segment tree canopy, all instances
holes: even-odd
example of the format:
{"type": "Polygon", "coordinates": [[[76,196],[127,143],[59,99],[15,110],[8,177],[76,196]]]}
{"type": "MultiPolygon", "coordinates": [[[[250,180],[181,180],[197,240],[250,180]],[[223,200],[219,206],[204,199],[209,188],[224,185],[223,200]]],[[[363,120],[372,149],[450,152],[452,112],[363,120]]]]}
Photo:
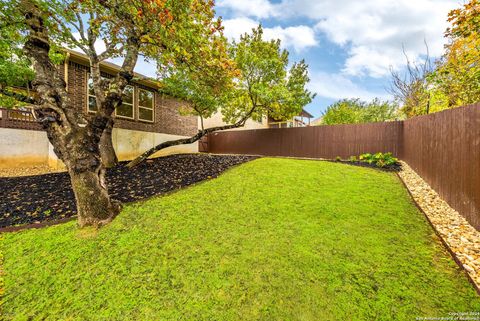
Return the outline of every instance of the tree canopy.
{"type": "Polygon", "coordinates": [[[480,2],[476,0],[471,0],[460,8],[452,10],[449,14],[448,20],[452,25],[445,31],[445,36],[448,41],[443,56],[431,66],[428,54],[423,64],[417,64],[407,60],[404,77],[397,72],[392,72],[394,97],[402,104],[401,112],[407,117],[411,117],[474,103],[480,102],[480,2]]]}
{"type": "Polygon", "coordinates": [[[322,119],[322,124],[326,125],[343,124],[363,123],[395,120],[398,116],[398,104],[387,101],[383,101],[377,98],[376,98],[369,102],[362,101],[359,99],[344,99],[336,102],[329,106],[323,114],[322,119]]]}
{"type": "MultiPolygon", "coordinates": [[[[258,120],[268,116],[277,119],[287,119],[299,114],[304,106],[312,101],[315,95],[305,88],[309,80],[308,73],[308,65],[303,61],[295,63],[289,68],[288,51],[281,49],[280,40],[272,40],[268,41],[263,39],[263,30],[261,25],[250,33],[243,34],[238,42],[234,42],[228,46],[228,53],[233,65],[229,65],[233,78],[219,78],[214,69],[210,70],[200,59],[197,65],[188,65],[184,68],[170,68],[166,66],[166,76],[163,80],[164,90],[191,103],[193,115],[198,115],[202,119],[210,116],[220,110],[227,125],[209,128],[203,128],[203,123],[198,133],[192,137],[172,142],[164,142],[147,151],[131,162],[128,166],[134,166],[159,150],[174,145],[193,142],[205,135],[214,131],[242,127],[249,118],[258,120]]],[[[165,68],[163,63],[160,68],[165,68]]]]}
{"type": "Polygon", "coordinates": [[[445,108],[455,107],[475,103],[480,101],[480,4],[479,0],[472,0],[461,8],[452,10],[449,15],[449,21],[452,25],[446,32],[446,36],[450,42],[445,46],[445,52],[443,56],[437,63],[437,67],[432,76],[432,80],[434,87],[444,94],[445,108]]]}
{"type": "Polygon", "coordinates": [[[254,119],[259,119],[267,115],[276,119],[286,119],[299,114],[304,106],[312,101],[315,95],[305,88],[309,81],[308,72],[308,66],[304,61],[296,62],[289,68],[288,50],[281,49],[280,40],[263,40],[263,28],[261,26],[252,30],[251,34],[246,33],[241,36],[239,41],[233,43],[229,51],[230,55],[242,73],[235,81],[235,90],[231,92],[226,106],[222,110],[225,121],[234,121],[247,114],[251,113],[254,119]]]}
{"type": "Polygon", "coordinates": [[[22,36],[8,25],[9,16],[12,12],[3,4],[0,8],[0,93],[0,106],[5,107],[15,107],[22,104],[16,100],[14,96],[20,91],[23,96],[27,97],[29,93],[18,89],[18,87],[30,88],[30,83],[34,78],[34,73],[31,67],[31,63],[29,59],[22,54],[21,46],[22,36]]]}

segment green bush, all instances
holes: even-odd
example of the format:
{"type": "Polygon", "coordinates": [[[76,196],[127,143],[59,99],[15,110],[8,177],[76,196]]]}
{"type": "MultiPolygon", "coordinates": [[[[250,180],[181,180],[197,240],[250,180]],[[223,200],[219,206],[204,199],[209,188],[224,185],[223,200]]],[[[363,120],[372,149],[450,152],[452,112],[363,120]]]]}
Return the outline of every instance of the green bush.
{"type": "Polygon", "coordinates": [[[362,162],[365,162],[369,164],[373,164],[381,168],[389,167],[393,166],[398,165],[398,159],[394,157],[393,157],[392,153],[379,153],[381,152],[373,154],[367,153],[366,153],[359,156],[359,160],[362,162]]]}

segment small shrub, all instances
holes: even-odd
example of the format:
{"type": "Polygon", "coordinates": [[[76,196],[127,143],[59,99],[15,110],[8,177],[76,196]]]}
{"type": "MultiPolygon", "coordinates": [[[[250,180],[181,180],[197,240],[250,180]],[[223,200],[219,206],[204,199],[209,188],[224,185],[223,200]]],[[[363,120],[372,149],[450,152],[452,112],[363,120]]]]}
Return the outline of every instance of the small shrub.
{"type": "Polygon", "coordinates": [[[350,156],[349,158],[349,162],[357,162],[358,160],[356,156],[350,156]]]}
{"type": "Polygon", "coordinates": [[[392,167],[398,165],[398,159],[394,157],[393,157],[392,153],[376,153],[374,154],[366,153],[359,156],[360,161],[365,162],[369,164],[373,164],[378,167],[383,168],[388,167],[392,167]]]}
{"type": "Polygon", "coordinates": [[[340,156],[337,156],[335,159],[335,161],[340,162],[342,160],[340,156]]]}

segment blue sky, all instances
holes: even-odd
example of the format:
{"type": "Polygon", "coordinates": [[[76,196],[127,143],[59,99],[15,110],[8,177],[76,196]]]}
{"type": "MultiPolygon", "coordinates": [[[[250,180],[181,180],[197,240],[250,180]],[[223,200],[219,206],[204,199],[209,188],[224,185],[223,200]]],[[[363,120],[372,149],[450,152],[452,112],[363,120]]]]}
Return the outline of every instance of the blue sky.
{"type": "Polygon", "coordinates": [[[292,62],[304,58],[308,64],[311,78],[310,89],[317,93],[317,97],[306,109],[318,118],[329,104],[341,98],[359,98],[367,100],[377,97],[387,99],[391,98],[386,90],[389,86],[389,68],[401,69],[405,61],[402,51],[403,44],[410,59],[417,59],[426,53],[424,39],[428,44],[431,56],[438,56],[442,54],[445,41],[443,34],[447,26],[447,14],[452,9],[461,6],[462,2],[453,0],[288,0],[277,1],[261,0],[217,0],[216,7],[217,15],[223,17],[226,37],[237,40],[240,35],[260,23],[264,26],[266,38],[280,38],[285,48],[289,50],[292,62]]]}
{"type": "MultiPolygon", "coordinates": [[[[369,100],[375,97],[390,99],[387,89],[390,81],[390,68],[401,70],[406,61],[402,51],[402,44],[411,60],[417,59],[427,52],[423,41],[427,41],[431,57],[437,57],[442,54],[445,41],[443,34],[448,25],[446,21],[448,12],[462,5],[462,0],[295,0],[216,0],[216,14],[222,17],[226,36],[230,39],[238,39],[241,34],[249,31],[260,23],[264,26],[264,34],[266,38],[278,38],[282,40],[282,45],[289,50],[291,61],[297,61],[304,58],[308,64],[311,81],[308,87],[318,95],[306,109],[318,118],[330,103],[343,98],[358,98],[369,100]]],[[[135,70],[149,76],[155,77],[155,67],[140,60],[135,70]]]]}

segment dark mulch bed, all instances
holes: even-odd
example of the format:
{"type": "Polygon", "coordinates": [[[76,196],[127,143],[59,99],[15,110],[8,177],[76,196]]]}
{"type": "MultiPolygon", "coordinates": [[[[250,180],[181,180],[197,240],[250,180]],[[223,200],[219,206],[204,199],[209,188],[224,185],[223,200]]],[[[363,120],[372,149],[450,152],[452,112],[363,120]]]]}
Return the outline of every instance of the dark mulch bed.
{"type": "Polygon", "coordinates": [[[401,171],[402,168],[400,163],[384,167],[379,167],[374,164],[370,164],[366,162],[355,161],[341,160],[329,160],[327,161],[345,164],[355,166],[371,168],[383,171],[392,172],[397,172],[401,171]]]}
{"type": "MultiPolygon", "coordinates": [[[[107,182],[112,198],[124,203],[136,201],[167,192],[210,178],[215,177],[232,166],[246,162],[256,158],[249,156],[235,156],[188,154],[183,154],[158,158],[148,161],[132,169],[125,168],[126,163],[122,163],[107,171],[107,182]]],[[[43,175],[20,177],[6,177],[0,178],[0,228],[9,226],[42,222],[61,219],[76,215],[75,201],[68,173],[53,173],[43,175]]]]}

